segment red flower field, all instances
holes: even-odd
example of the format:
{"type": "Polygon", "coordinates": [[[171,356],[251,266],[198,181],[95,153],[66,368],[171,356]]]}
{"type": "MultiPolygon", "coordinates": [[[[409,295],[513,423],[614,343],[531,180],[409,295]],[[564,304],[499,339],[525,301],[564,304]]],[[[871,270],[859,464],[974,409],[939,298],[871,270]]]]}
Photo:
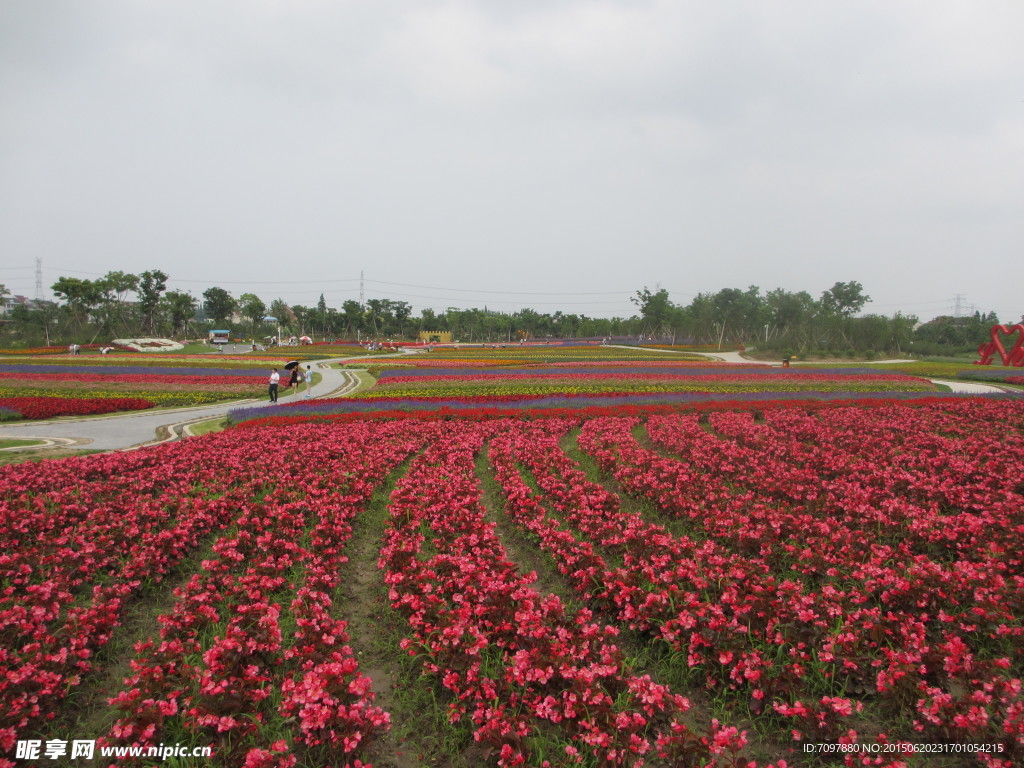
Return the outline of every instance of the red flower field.
{"type": "Polygon", "coordinates": [[[14,411],[27,420],[52,418],[60,416],[74,416],[104,414],[122,411],[142,410],[154,407],[154,402],[139,398],[114,397],[108,398],[87,398],[36,396],[16,396],[12,397],[0,397],[0,407],[14,411]]]}
{"type": "Polygon", "coordinates": [[[351,419],[332,423],[243,428],[134,452],[7,467],[0,471],[0,660],[0,765],[12,765],[18,739],[69,739],[81,701],[93,702],[92,724],[105,745],[190,743],[215,747],[205,766],[388,765],[409,749],[425,764],[535,765],[890,766],[971,765],[1007,768],[1024,762],[1024,404],[965,399],[912,404],[772,406],[585,416],[562,410],[546,418],[351,419]],[[406,727],[412,695],[434,707],[450,743],[406,727]],[[391,651],[374,644],[379,632],[395,639],[391,651]],[[116,674],[120,653],[131,657],[131,666],[116,674]]]}

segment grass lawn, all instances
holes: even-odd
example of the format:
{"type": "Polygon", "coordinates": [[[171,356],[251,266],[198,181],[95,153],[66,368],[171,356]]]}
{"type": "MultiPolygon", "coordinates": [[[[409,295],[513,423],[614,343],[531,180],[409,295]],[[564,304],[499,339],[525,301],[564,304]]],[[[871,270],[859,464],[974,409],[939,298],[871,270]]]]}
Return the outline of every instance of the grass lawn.
{"type": "Polygon", "coordinates": [[[38,445],[42,444],[43,441],[30,439],[0,439],[0,449],[22,447],[38,445]]]}
{"type": "Polygon", "coordinates": [[[224,429],[227,425],[227,420],[221,416],[217,418],[208,420],[190,426],[189,430],[193,436],[199,436],[213,432],[218,432],[224,429]]]}

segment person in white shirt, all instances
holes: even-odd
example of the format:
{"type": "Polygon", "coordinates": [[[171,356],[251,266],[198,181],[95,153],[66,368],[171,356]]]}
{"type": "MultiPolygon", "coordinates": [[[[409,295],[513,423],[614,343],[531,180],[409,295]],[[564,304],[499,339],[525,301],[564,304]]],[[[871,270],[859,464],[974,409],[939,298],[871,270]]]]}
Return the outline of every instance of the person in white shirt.
{"type": "Polygon", "coordinates": [[[275,403],[278,401],[278,389],[280,378],[277,367],[274,367],[269,378],[269,390],[270,402],[275,403]]]}

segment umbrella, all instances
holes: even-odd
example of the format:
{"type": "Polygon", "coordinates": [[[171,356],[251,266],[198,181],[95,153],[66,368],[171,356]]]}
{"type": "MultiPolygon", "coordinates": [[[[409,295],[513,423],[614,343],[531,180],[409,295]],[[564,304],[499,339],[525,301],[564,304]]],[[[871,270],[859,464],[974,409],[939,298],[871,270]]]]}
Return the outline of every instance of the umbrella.
{"type": "Polygon", "coordinates": [[[297,367],[300,361],[294,360],[290,361],[284,365],[284,370],[290,370],[297,367]]]}

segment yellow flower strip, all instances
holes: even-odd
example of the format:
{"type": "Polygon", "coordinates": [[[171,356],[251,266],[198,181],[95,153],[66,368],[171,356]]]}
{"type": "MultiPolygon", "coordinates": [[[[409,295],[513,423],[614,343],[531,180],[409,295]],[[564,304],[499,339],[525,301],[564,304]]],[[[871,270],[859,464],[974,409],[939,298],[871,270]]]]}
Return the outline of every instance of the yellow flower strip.
{"type": "Polygon", "coordinates": [[[251,388],[243,392],[235,391],[158,391],[135,389],[113,389],[105,386],[101,389],[86,389],[26,388],[0,387],[0,397],[13,397],[26,396],[80,398],[85,399],[101,399],[131,397],[144,398],[160,405],[191,405],[204,404],[250,397],[256,394],[251,388]]]}
{"type": "Polygon", "coordinates": [[[858,381],[850,380],[832,382],[788,380],[774,381],[769,379],[729,382],[689,379],[652,383],[648,381],[604,381],[582,382],[578,379],[570,380],[549,379],[545,380],[525,379],[513,382],[498,382],[492,383],[430,382],[392,386],[379,386],[359,394],[358,398],[395,397],[439,397],[580,394],[689,392],[832,392],[836,391],[869,392],[936,391],[930,382],[914,380],[904,382],[882,381],[858,381]]]}

